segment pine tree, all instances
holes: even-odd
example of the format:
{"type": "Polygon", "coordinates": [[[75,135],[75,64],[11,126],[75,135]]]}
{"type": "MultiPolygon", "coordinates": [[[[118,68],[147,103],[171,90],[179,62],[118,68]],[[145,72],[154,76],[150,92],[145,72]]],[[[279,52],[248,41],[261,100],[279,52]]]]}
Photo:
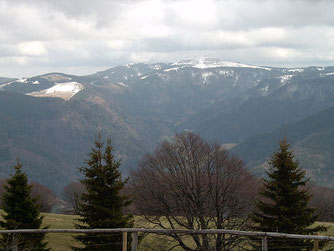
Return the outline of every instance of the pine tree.
{"type": "MultiPolygon", "coordinates": [[[[316,220],[315,209],[308,207],[308,203],[311,197],[306,185],[308,180],[305,176],[305,172],[294,159],[294,154],[289,148],[290,146],[285,139],[280,142],[280,151],[273,154],[272,158],[269,162],[270,168],[267,174],[268,178],[264,180],[264,186],[260,194],[264,197],[256,202],[257,210],[253,215],[253,220],[256,224],[255,230],[265,232],[275,232],[308,235],[327,230],[322,226],[311,227],[316,220]]],[[[281,248],[287,248],[290,250],[312,250],[313,246],[312,242],[303,240],[291,240],[275,239],[272,238],[268,240],[268,245],[270,249],[281,248]]]]}
{"type": "MultiPolygon", "coordinates": [[[[38,207],[36,204],[36,198],[31,198],[31,187],[28,183],[27,175],[22,170],[22,166],[18,160],[17,163],[14,167],[15,173],[12,177],[7,180],[3,197],[3,210],[2,219],[0,222],[1,227],[8,230],[15,229],[39,229],[41,226],[43,218],[40,214],[38,207]]],[[[45,234],[18,234],[18,250],[35,250],[39,251],[48,250],[46,240],[44,242],[45,234]]],[[[8,234],[3,234],[1,240],[1,250],[9,250],[12,244],[12,237],[8,234]]]]}
{"type": "MultiPolygon", "coordinates": [[[[81,195],[81,203],[79,206],[78,213],[81,217],[80,222],[84,224],[78,224],[77,227],[81,229],[102,228],[117,228],[132,227],[132,216],[123,214],[124,208],[128,206],[131,202],[128,196],[122,195],[120,193],[126,182],[122,181],[121,175],[119,171],[120,161],[115,161],[112,153],[113,149],[110,139],[107,141],[105,149],[103,151],[103,143],[100,136],[95,142],[95,146],[91,151],[89,155],[89,159],[85,161],[86,165],[80,169],[85,178],[81,181],[87,191],[81,195]]],[[[73,247],[74,250],[122,250],[122,233],[114,234],[86,234],[75,237],[85,246],[82,248],[73,247]]]]}

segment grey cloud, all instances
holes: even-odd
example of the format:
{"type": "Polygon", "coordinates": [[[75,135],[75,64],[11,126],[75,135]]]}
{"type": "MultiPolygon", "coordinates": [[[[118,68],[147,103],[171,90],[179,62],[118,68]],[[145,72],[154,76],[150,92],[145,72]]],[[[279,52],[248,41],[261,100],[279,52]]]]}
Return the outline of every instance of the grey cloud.
{"type": "Polygon", "coordinates": [[[128,5],[132,3],[137,3],[143,0],[112,0],[108,1],[102,0],[47,0],[14,0],[16,1],[8,0],[1,0],[9,5],[17,5],[24,6],[27,8],[35,8],[41,11],[45,12],[56,13],[54,14],[60,13],[64,15],[70,19],[77,19],[96,20],[96,25],[102,27],[109,24],[113,22],[122,11],[128,5]]]}
{"type": "Polygon", "coordinates": [[[7,44],[0,44],[0,57],[5,57],[18,56],[19,53],[18,53],[16,48],[14,46],[7,44]]]}
{"type": "Polygon", "coordinates": [[[283,66],[315,64],[333,64],[330,55],[334,54],[333,44],[334,40],[334,1],[326,0],[210,0],[203,2],[195,0],[153,0],[149,3],[145,0],[84,0],[80,1],[58,0],[0,0],[0,70],[0,76],[9,71],[11,65],[13,72],[22,69],[15,66],[15,61],[19,62],[34,74],[42,69],[65,70],[75,73],[81,72],[80,67],[85,70],[101,69],[141,59],[153,61],[173,61],[188,57],[209,55],[229,60],[255,64],[283,66]],[[22,42],[40,41],[47,50],[47,55],[36,57],[22,55],[18,48],[22,42]],[[154,16],[147,20],[143,9],[148,8],[147,14],[155,14],[155,9],[149,9],[152,2],[161,4],[158,17],[154,16]],[[111,40],[119,40],[121,45],[110,46],[111,40]],[[192,14],[192,4],[200,5],[192,14]],[[129,13],[138,14],[135,20],[129,13]],[[136,10],[144,2],[143,8],[136,10]],[[161,31],[159,34],[150,34],[161,31]]]}
{"type": "Polygon", "coordinates": [[[242,1],[228,1],[220,2],[220,9],[222,10],[221,23],[222,27],[232,29],[250,29],[258,27],[270,26],[287,27],[297,27],[313,25],[327,25],[332,26],[334,23],[334,17],[331,10],[334,8],[334,2],[326,0],[320,1],[305,0],[301,1],[287,0],[282,0],[278,1],[274,0],[252,1],[242,1]],[[224,12],[225,8],[229,12],[233,12],[234,20],[230,21],[228,20],[224,20],[225,13],[224,12]]]}
{"type": "MultiPolygon", "coordinates": [[[[160,52],[173,52],[188,51],[192,51],[221,50],[221,49],[232,50],[246,47],[235,43],[228,42],[224,42],[208,41],[207,39],[203,39],[189,38],[189,39],[177,37],[178,36],[173,36],[166,39],[161,38],[149,39],[145,39],[139,42],[141,50],[160,52]]],[[[192,36],[195,37],[195,35],[192,36]]]]}

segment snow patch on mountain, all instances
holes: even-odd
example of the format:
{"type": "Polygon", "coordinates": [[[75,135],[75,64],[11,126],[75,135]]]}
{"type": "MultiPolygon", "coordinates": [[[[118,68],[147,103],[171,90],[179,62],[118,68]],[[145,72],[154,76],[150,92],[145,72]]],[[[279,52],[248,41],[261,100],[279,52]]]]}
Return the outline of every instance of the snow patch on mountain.
{"type": "Polygon", "coordinates": [[[161,66],[158,64],[150,64],[149,67],[154,70],[161,70],[161,66]]]}
{"type": "Polygon", "coordinates": [[[39,97],[56,97],[61,98],[67,100],[71,98],[80,91],[84,88],[83,85],[77,82],[66,82],[64,83],[59,83],[52,87],[41,91],[37,92],[28,93],[27,95],[29,95],[39,97]]]}
{"type": "Polygon", "coordinates": [[[289,69],[288,72],[297,72],[301,73],[304,72],[304,69],[299,68],[295,68],[293,69],[289,69]]]}
{"type": "Polygon", "coordinates": [[[206,72],[202,73],[202,78],[204,82],[204,83],[208,82],[208,80],[210,77],[216,75],[212,72],[206,72]]]}
{"type": "Polygon", "coordinates": [[[54,93],[59,92],[70,92],[74,94],[76,94],[78,92],[82,89],[82,85],[76,82],[67,82],[65,83],[61,83],[57,84],[54,86],[46,90],[46,94],[54,93]]]}
{"type": "Polygon", "coordinates": [[[218,73],[219,75],[226,76],[233,76],[234,75],[234,71],[232,70],[219,70],[218,73]]]}
{"type": "Polygon", "coordinates": [[[245,64],[227,61],[222,60],[213,58],[193,58],[195,59],[190,59],[172,63],[172,65],[182,65],[188,67],[190,67],[202,69],[213,68],[223,67],[244,68],[251,68],[258,69],[271,70],[271,68],[256,66],[245,64]]]}
{"type": "Polygon", "coordinates": [[[129,87],[129,86],[122,82],[118,82],[114,84],[116,84],[124,87],[129,87]]]}
{"type": "Polygon", "coordinates": [[[126,68],[131,68],[134,64],[135,63],[131,63],[124,65],[126,68]]]}
{"type": "Polygon", "coordinates": [[[331,73],[327,73],[324,75],[329,76],[334,75],[334,72],[329,72],[331,73]]]}
{"type": "Polygon", "coordinates": [[[288,82],[294,75],[284,75],[279,77],[282,84],[284,84],[288,82]]]}
{"type": "Polygon", "coordinates": [[[28,83],[27,78],[23,78],[16,80],[16,82],[23,83],[28,83]]]}
{"type": "Polygon", "coordinates": [[[142,77],[139,79],[143,80],[150,76],[151,75],[147,75],[142,77]]]}
{"type": "Polygon", "coordinates": [[[173,68],[165,69],[164,72],[174,71],[178,71],[176,70],[180,69],[180,67],[175,67],[173,68]]]}

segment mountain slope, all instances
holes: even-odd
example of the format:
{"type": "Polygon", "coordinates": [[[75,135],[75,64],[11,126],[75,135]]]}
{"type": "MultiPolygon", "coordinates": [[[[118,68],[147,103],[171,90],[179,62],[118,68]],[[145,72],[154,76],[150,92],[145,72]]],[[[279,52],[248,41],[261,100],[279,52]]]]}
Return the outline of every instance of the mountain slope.
{"type": "Polygon", "coordinates": [[[334,105],[334,67],[314,67],[287,69],[283,68],[261,67],[208,58],[185,60],[179,62],[146,64],[142,63],[119,66],[86,76],[77,76],[60,73],[51,73],[24,79],[5,79],[0,86],[0,121],[4,121],[0,126],[0,175],[6,178],[17,155],[21,158],[32,178],[41,183],[49,185],[59,192],[66,183],[78,177],[77,168],[82,165],[85,155],[93,144],[96,134],[101,132],[103,136],[110,136],[117,152],[117,156],[122,159],[122,169],[125,173],[130,168],[136,168],[137,162],[144,154],[150,152],[166,137],[173,135],[175,131],[191,130],[211,140],[215,140],[221,143],[240,143],[256,135],[270,132],[287,124],[296,122],[334,105]],[[52,180],[50,173],[57,178],[52,180]]]}
{"type": "Polygon", "coordinates": [[[295,75],[283,75],[290,71],[286,69],[276,70],[282,73],[278,77],[276,72],[270,78],[259,79],[258,84],[252,88],[246,89],[233,100],[219,102],[214,104],[200,113],[196,114],[191,118],[180,125],[180,128],[192,130],[200,134],[209,139],[215,139],[221,142],[230,143],[242,142],[249,137],[266,132],[269,132],[286,124],[297,121],[322,110],[334,104],[334,76],[330,73],[334,70],[331,66],[325,69],[311,67],[304,69],[299,69],[303,71],[295,75]]]}
{"type": "Polygon", "coordinates": [[[97,134],[100,133],[104,136],[111,136],[116,150],[116,156],[122,159],[123,169],[132,165],[145,152],[140,148],[145,146],[145,141],[138,136],[131,134],[131,130],[123,128],[123,120],[116,121],[111,111],[109,113],[99,105],[85,101],[72,100],[68,102],[53,98],[38,98],[6,92],[0,92],[0,173],[2,177],[7,177],[16,158],[20,158],[29,176],[34,180],[48,186],[59,193],[62,187],[78,177],[78,169],[82,164],[97,134]],[[125,155],[129,151],[133,155],[125,155]]]}
{"type": "Polygon", "coordinates": [[[233,152],[237,154],[248,164],[249,168],[254,169],[258,174],[263,174],[263,168],[266,167],[266,162],[273,152],[277,150],[279,140],[286,137],[291,144],[298,160],[301,166],[306,169],[311,178],[320,184],[334,187],[334,183],[333,179],[334,175],[334,106],[325,110],[299,121],[280,128],[269,133],[253,137],[240,144],[233,148],[233,152]]]}

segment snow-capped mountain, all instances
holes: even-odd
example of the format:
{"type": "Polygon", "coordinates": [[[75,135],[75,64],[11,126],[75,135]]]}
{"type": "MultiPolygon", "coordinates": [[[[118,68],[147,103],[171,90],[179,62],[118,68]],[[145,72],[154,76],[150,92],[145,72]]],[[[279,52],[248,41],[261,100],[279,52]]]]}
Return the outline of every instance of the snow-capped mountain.
{"type": "MultiPolygon", "coordinates": [[[[96,133],[101,132],[111,137],[118,155],[122,160],[123,171],[136,165],[137,160],[147,152],[153,151],[156,145],[167,136],[173,135],[175,131],[190,130],[198,133],[208,139],[224,143],[238,144],[253,136],[271,131],[288,124],[297,122],[334,105],[334,67],[280,68],[244,64],[209,58],[197,58],[169,63],[138,63],[119,66],[93,74],[84,76],[77,76],[58,73],[53,73],[21,79],[8,79],[0,78],[0,93],[3,103],[0,107],[0,120],[5,121],[0,128],[0,174],[4,175],[8,174],[8,168],[18,155],[23,155],[21,159],[28,159],[28,167],[54,172],[60,175],[52,185],[57,191],[70,180],[77,177],[77,168],[85,157],[85,153],[90,149],[96,133]]],[[[45,184],[47,173],[37,178],[35,172],[30,172],[38,181],[45,184]]]]}
{"type": "Polygon", "coordinates": [[[67,100],[74,96],[77,93],[84,88],[83,85],[75,81],[72,81],[72,78],[76,78],[76,76],[71,76],[59,73],[50,73],[52,74],[47,74],[30,78],[23,78],[19,79],[9,80],[0,84],[0,91],[8,91],[15,92],[38,97],[54,97],[61,98],[67,100]]]}
{"type": "Polygon", "coordinates": [[[167,63],[157,63],[145,64],[141,63],[119,66],[84,77],[69,75],[58,73],[47,74],[30,78],[17,79],[0,82],[0,90],[5,91],[10,91],[32,95],[58,97],[66,99],[72,98],[76,94],[84,89],[89,85],[94,86],[100,86],[109,85],[112,87],[135,88],[143,84],[149,84],[156,83],[156,85],[164,83],[172,86],[176,81],[178,85],[184,85],[189,83],[200,86],[206,86],[210,89],[209,85],[213,85],[215,89],[224,89],[223,93],[218,93],[220,98],[221,94],[236,95],[240,95],[240,92],[250,91],[252,96],[256,93],[262,96],[267,96],[286,85],[287,95],[291,95],[299,89],[296,85],[301,81],[308,81],[314,78],[325,79],[331,79],[334,74],[334,67],[328,67],[293,68],[289,69],[258,66],[221,60],[213,58],[194,58],[177,62],[167,63]]]}
{"type": "Polygon", "coordinates": [[[172,63],[172,65],[197,68],[202,69],[227,67],[238,68],[249,68],[258,69],[271,70],[271,68],[267,67],[263,67],[250,65],[222,60],[215,58],[194,58],[190,59],[184,60],[178,62],[172,63]]]}

